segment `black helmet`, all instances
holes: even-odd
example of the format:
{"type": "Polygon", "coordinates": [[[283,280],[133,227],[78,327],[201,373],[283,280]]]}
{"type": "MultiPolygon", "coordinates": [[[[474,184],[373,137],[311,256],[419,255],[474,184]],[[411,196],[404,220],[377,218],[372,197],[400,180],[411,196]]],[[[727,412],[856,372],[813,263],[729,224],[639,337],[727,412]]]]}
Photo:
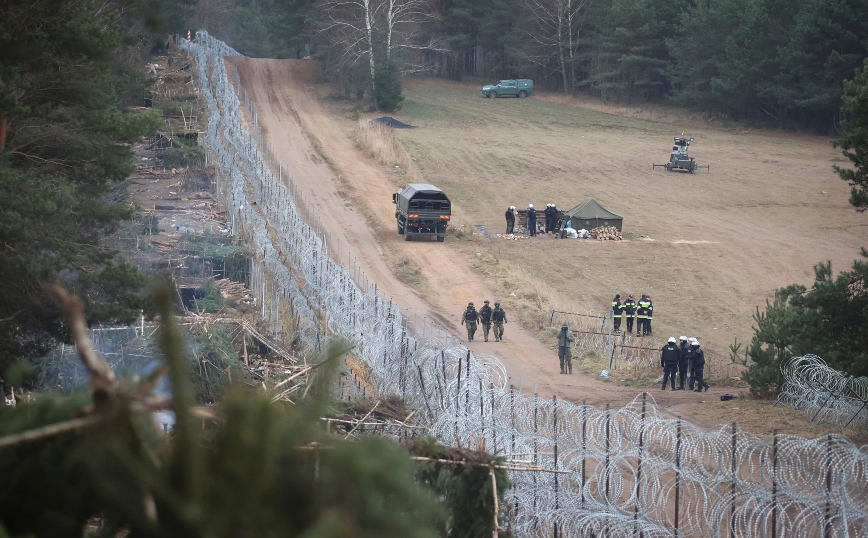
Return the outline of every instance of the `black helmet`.
{"type": "Polygon", "coordinates": [[[500,306],[500,302],[498,301],[497,300],[494,304],[496,305],[494,306],[500,306]]]}
{"type": "Polygon", "coordinates": [[[620,299],[621,295],[620,297],[620,294],[616,294],[615,297],[615,299],[620,299]]]}
{"type": "Polygon", "coordinates": [[[488,300],[484,300],[484,303],[487,304],[491,301],[488,300]]]}
{"type": "Polygon", "coordinates": [[[468,306],[474,306],[474,304],[472,301],[468,303],[468,306]]]}
{"type": "Polygon", "coordinates": [[[568,325],[567,324],[563,324],[562,326],[562,330],[566,330],[568,329],[568,325]]]}

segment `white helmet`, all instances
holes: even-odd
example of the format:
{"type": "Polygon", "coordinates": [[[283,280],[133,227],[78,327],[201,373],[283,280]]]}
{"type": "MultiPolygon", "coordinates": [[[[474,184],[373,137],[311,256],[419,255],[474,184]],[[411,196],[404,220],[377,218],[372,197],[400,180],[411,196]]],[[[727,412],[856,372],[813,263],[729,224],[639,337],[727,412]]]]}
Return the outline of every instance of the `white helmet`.
{"type": "Polygon", "coordinates": [[[688,337],[686,336],[681,336],[680,335],[679,340],[683,341],[687,341],[688,339],[688,337]]]}
{"type": "Polygon", "coordinates": [[[513,209],[513,210],[517,208],[514,206],[510,206],[509,209],[513,209]]]}
{"type": "Polygon", "coordinates": [[[531,203],[532,204],[528,204],[528,208],[533,208],[533,204],[531,203]]]}
{"type": "Polygon", "coordinates": [[[548,205],[551,207],[555,207],[555,205],[556,204],[552,203],[548,205]]]}
{"type": "Polygon", "coordinates": [[[690,343],[691,346],[696,346],[698,347],[700,345],[697,339],[695,338],[693,338],[690,343]]]}
{"type": "Polygon", "coordinates": [[[676,343],[676,341],[674,337],[669,337],[668,342],[669,343],[676,343]]]}

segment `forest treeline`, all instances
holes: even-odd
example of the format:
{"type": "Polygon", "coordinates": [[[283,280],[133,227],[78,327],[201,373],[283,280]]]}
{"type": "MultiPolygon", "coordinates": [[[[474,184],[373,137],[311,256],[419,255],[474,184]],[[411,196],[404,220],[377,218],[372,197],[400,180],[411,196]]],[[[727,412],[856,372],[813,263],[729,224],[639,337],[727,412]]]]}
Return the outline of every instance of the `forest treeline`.
{"type": "Polygon", "coordinates": [[[851,78],[868,54],[868,3],[858,0],[672,0],[667,2],[637,0],[199,0],[194,24],[220,37],[246,55],[265,57],[301,57],[309,52],[324,63],[327,75],[341,82],[347,94],[361,97],[374,88],[378,68],[393,65],[403,74],[413,72],[459,80],[465,77],[499,78],[532,77],[540,87],[555,91],[582,92],[623,103],[670,102],[705,112],[709,118],[720,117],[783,128],[797,128],[832,134],[839,128],[843,80],[851,78]]]}

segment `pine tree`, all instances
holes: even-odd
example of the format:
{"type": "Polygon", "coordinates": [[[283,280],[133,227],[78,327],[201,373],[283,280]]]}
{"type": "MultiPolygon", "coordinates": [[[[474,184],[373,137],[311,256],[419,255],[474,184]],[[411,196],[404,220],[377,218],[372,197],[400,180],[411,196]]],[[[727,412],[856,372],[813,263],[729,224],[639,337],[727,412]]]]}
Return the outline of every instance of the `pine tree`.
{"type": "Polygon", "coordinates": [[[843,180],[847,181],[851,186],[851,193],[850,202],[858,211],[863,212],[868,208],[868,59],[866,59],[862,69],[857,70],[853,80],[844,81],[844,104],[842,111],[845,117],[844,123],[845,131],[844,135],[834,142],[835,147],[843,148],[843,153],[853,164],[853,168],[845,168],[834,165],[835,170],[843,180]]]}

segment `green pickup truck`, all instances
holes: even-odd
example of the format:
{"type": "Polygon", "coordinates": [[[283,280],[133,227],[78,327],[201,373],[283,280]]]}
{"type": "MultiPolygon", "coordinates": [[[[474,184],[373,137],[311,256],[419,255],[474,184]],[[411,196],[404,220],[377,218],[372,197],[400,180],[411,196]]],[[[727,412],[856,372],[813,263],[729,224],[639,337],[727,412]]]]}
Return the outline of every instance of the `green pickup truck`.
{"type": "Polygon", "coordinates": [[[486,85],[482,87],[481,92],[485,97],[491,98],[511,96],[523,98],[533,94],[533,81],[529,79],[509,79],[507,80],[502,80],[493,85],[486,85]]]}

